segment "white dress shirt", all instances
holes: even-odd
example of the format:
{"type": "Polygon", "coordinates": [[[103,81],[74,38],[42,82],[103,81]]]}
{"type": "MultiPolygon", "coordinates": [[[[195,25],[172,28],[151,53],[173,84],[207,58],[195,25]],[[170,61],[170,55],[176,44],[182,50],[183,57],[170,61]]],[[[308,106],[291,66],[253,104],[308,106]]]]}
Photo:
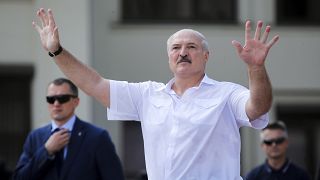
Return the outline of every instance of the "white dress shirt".
{"type": "Polygon", "coordinates": [[[267,115],[264,115],[250,123],[245,111],[245,104],[249,97],[249,90],[242,86],[228,82],[219,82],[204,76],[199,86],[190,88],[180,97],[171,88],[174,78],[167,84],[159,83],[150,81],[139,83],[130,83],[123,81],[110,81],[111,98],[110,109],[108,109],[108,120],[136,120],[141,122],[144,144],[146,167],[149,180],[240,180],[240,152],[241,146],[239,129],[242,125],[260,129],[266,126],[268,122],[267,115]]]}

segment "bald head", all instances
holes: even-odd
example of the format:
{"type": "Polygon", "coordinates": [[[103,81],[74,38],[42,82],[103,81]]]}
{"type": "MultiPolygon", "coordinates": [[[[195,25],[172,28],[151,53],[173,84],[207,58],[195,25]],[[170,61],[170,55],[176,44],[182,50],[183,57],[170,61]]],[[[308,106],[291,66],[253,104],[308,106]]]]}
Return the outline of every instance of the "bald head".
{"type": "Polygon", "coordinates": [[[201,42],[203,50],[207,51],[208,53],[209,51],[208,43],[204,35],[201,33],[195,30],[191,29],[183,29],[181,30],[180,30],[176,32],[169,37],[167,41],[167,51],[168,51],[170,46],[172,43],[172,42],[178,35],[186,33],[189,33],[197,37],[201,42]]]}

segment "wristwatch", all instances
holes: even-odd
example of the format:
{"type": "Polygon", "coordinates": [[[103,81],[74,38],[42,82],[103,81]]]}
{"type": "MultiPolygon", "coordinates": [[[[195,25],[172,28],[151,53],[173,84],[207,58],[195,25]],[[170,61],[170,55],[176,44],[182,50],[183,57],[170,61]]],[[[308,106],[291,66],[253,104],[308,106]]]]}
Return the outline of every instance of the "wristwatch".
{"type": "Polygon", "coordinates": [[[58,50],[52,53],[50,52],[48,52],[49,56],[52,57],[59,55],[63,50],[63,49],[59,44],[59,46],[58,50]]]}

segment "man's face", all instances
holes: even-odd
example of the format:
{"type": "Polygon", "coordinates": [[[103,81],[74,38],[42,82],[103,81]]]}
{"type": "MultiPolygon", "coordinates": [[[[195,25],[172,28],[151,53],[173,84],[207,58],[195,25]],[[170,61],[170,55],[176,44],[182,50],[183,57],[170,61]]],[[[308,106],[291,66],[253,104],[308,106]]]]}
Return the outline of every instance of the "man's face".
{"type": "Polygon", "coordinates": [[[283,131],[279,129],[269,130],[271,129],[267,129],[262,132],[263,141],[261,145],[264,151],[269,159],[276,159],[283,158],[286,156],[286,152],[288,147],[288,140],[285,135],[284,131],[283,131]]]}
{"type": "Polygon", "coordinates": [[[63,83],[63,84],[58,86],[51,83],[48,87],[47,93],[47,97],[53,97],[54,100],[50,103],[48,101],[48,108],[51,118],[58,124],[62,125],[73,115],[75,110],[79,103],[79,98],[75,97],[61,96],[64,95],[73,95],[67,83],[63,83]],[[57,100],[54,98],[59,97],[57,98],[62,97],[63,101],[59,103],[59,99],[57,100]]]}
{"type": "Polygon", "coordinates": [[[174,35],[168,47],[169,65],[171,70],[175,76],[186,77],[194,75],[202,75],[204,74],[206,62],[208,61],[209,52],[203,49],[202,42],[200,38],[194,32],[190,31],[181,31],[174,35]]]}

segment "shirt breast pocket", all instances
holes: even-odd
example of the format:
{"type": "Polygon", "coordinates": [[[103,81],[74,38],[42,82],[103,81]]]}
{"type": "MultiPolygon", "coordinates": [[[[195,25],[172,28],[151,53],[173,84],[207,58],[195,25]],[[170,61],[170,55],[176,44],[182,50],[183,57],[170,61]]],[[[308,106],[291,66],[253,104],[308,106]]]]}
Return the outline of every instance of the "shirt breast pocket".
{"type": "Polygon", "coordinates": [[[156,125],[164,123],[166,119],[167,119],[170,112],[170,108],[172,103],[171,99],[165,99],[155,98],[151,98],[150,100],[150,104],[146,118],[148,118],[145,120],[152,124],[156,125]]]}
{"type": "Polygon", "coordinates": [[[212,125],[216,123],[219,118],[220,114],[222,110],[222,103],[220,99],[195,99],[193,103],[193,113],[191,117],[190,121],[195,124],[212,125]]]}

